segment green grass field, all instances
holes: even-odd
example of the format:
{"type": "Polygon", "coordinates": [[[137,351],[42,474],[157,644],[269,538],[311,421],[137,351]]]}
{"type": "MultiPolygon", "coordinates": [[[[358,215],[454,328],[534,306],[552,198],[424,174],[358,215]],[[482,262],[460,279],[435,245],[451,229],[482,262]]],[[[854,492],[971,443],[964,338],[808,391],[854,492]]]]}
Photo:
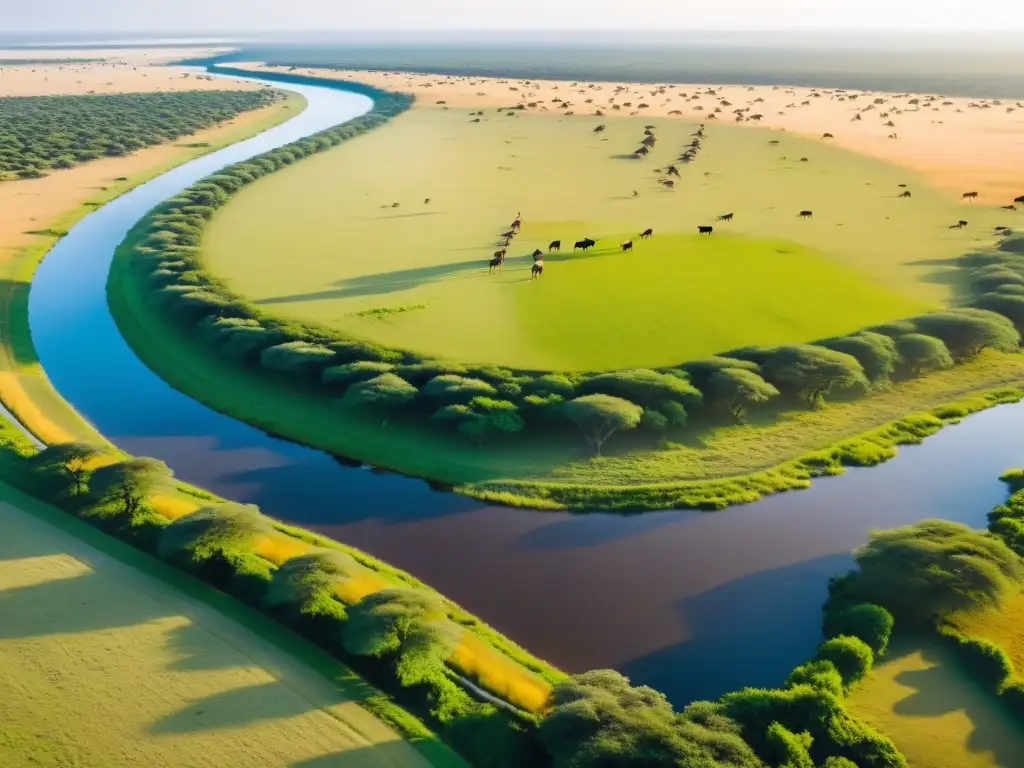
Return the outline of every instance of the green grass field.
{"type": "Polygon", "coordinates": [[[847,701],[850,712],[870,723],[892,739],[913,768],[1016,768],[1024,754],[1024,734],[998,700],[958,666],[955,657],[938,645],[904,642],[891,648],[869,677],[861,683],[847,701]]]}
{"type": "Polygon", "coordinates": [[[1018,676],[1024,676],[1024,593],[1010,601],[999,611],[977,612],[953,617],[948,621],[956,631],[966,636],[981,637],[1001,647],[1009,656],[1018,676]]]}
{"type": "MultiPolygon", "coordinates": [[[[80,522],[0,485],[0,515],[5,533],[0,544],[0,663],[4,670],[0,684],[5,713],[0,728],[0,764],[6,766],[149,766],[173,768],[214,765],[307,766],[427,766],[432,763],[356,702],[375,693],[345,667],[248,609],[105,536],[80,522]]],[[[447,765],[461,765],[454,755],[447,765]]]]}
{"type": "Polygon", "coordinates": [[[984,242],[1001,218],[997,209],[964,205],[895,166],[782,132],[727,125],[709,125],[703,150],[670,191],[656,181],[687,143],[695,125],[674,119],[609,118],[604,134],[592,133],[601,118],[493,114],[476,124],[461,110],[413,109],[389,125],[249,186],[219,212],[203,238],[204,255],[212,271],[273,312],[326,324],[383,344],[455,359],[533,369],[588,369],[665,365],[747,344],[808,341],[936,307],[950,298],[956,286],[950,260],[984,242]],[[523,227],[502,273],[489,276],[486,263],[516,213],[522,211],[523,227]],[[560,238],[564,252],[546,258],[543,279],[529,281],[530,252],[560,238]],[[620,157],[638,147],[645,124],[655,125],[658,142],[650,157],[640,160],[620,157]],[[598,247],[585,255],[572,253],[572,242],[585,236],[598,239],[598,247]],[[697,225],[715,224],[713,237],[697,237],[697,225]],[[947,226],[961,218],[972,220],[969,229],[951,231],[947,226]],[[634,253],[620,254],[618,243],[633,238],[634,253]],[[908,184],[914,198],[898,200],[899,184],[908,184]],[[720,225],[714,217],[731,211],[736,220],[720,225]],[[641,242],[636,235],[651,226],[655,238],[641,242]],[[813,221],[798,219],[801,209],[814,210],[813,221]]]}

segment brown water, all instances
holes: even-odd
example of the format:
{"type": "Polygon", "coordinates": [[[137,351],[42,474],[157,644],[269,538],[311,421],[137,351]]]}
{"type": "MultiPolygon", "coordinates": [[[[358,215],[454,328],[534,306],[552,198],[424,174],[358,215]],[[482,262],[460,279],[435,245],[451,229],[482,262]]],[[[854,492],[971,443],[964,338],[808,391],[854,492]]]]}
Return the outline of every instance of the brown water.
{"type": "Polygon", "coordinates": [[[281,441],[209,409],[169,387],[138,360],[121,337],[106,307],[105,281],[113,251],[130,227],[155,204],[218,168],[354,116],[369,108],[369,100],[334,88],[296,85],[311,107],[297,118],[256,138],[189,163],[129,193],[87,217],[55,247],[38,272],[30,294],[30,326],[40,359],[56,388],[115,443],[130,452],[164,458],[182,478],[233,499],[256,503],[268,514],[327,533],[414,573],[540,656],[570,671],[610,666],[666,692],[676,703],[713,696],[742,685],[775,685],[815,648],[828,578],[850,567],[850,550],[864,541],[867,531],[938,515],[981,527],[988,509],[1005,496],[997,475],[1007,467],[1024,464],[1024,405],[1004,406],[977,415],[901,453],[889,464],[817,482],[814,488],[715,513],[668,511],[634,516],[578,515],[487,507],[458,496],[436,492],[420,481],[343,465],[321,453],[281,441]]]}

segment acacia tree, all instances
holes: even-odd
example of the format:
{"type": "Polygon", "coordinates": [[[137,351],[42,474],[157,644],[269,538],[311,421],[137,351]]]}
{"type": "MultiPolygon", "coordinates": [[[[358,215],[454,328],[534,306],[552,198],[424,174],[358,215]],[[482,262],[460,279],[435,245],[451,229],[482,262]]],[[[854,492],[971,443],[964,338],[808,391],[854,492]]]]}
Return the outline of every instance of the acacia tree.
{"type": "Polygon", "coordinates": [[[733,368],[725,368],[714,373],[709,377],[707,386],[714,399],[723,404],[737,422],[742,422],[747,408],[751,405],[763,403],[779,395],[779,390],[756,373],[750,370],[733,368]]]}
{"type": "Polygon", "coordinates": [[[819,406],[827,394],[836,389],[845,389],[859,385],[865,388],[869,386],[860,363],[850,355],[821,347],[809,345],[793,345],[773,348],[762,366],[762,373],[765,379],[781,390],[789,390],[812,406],[819,406]]]}
{"type": "Polygon", "coordinates": [[[943,341],[955,360],[967,359],[976,355],[985,347],[1007,352],[1017,351],[1020,341],[1020,335],[1009,319],[995,312],[974,308],[960,308],[931,313],[913,318],[914,327],[918,332],[937,337],[943,341]]]}
{"type": "Polygon", "coordinates": [[[627,400],[607,395],[586,395],[569,401],[562,406],[564,415],[580,429],[588,443],[593,447],[595,454],[600,455],[602,446],[611,435],[620,430],[633,429],[639,424],[643,414],[643,408],[627,400]]]}
{"type": "Polygon", "coordinates": [[[870,331],[863,331],[853,335],[823,340],[816,343],[821,346],[850,355],[860,363],[868,379],[874,384],[883,384],[887,382],[900,358],[895,341],[888,336],[870,331]]]}
{"type": "Polygon", "coordinates": [[[115,501],[119,504],[123,513],[132,516],[139,512],[147,495],[155,489],[169,482],[172,477],[171,469],[163,462],[149,457],[138,457],[98,468],[93,474],[90,483],[92,492],[100,498],[115,501]]]}
{"type": "Polygon", "coordinates": [[[399,376],[390,373],[386,373],[366,381],[358,382],[349,386],[342,401],[343,405],[350,408],[369,407],[387,413],[395,410],[413,401],[418,396],[418,390],[399,376]]]}
{"type": "Polygon", "coordinates": [[[58,470],[68,480],[73,496],[78,494],[85,488],[85,477],[89,464],[97,457],[104,452],[101,447],[85,442],[66,442],[48,446],[33,458],[32,463],[36,469],[45,470],[58,470]]]}
{"type": "Polygon", "coordinates": [[[953,368],[954,362],[945,344],[938,338],[924,334],[910,333],[898,337],[896,341],[897,348],[903,362],[905,369],[915,376],[931,371],[953,368]]]}

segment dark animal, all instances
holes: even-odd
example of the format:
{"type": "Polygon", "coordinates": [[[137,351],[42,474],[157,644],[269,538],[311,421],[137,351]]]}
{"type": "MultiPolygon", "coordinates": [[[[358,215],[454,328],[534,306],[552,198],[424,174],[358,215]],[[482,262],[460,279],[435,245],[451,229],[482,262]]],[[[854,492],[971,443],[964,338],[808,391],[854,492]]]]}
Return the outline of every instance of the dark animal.
{"type": "Polygon", "coordinates": [[[647,239],[653,236],[653,228],[649,228],[645,230],[640,235],[641,239],[647,239]]]}
{"type": "Polygon", "coordinates": [[[493,272],[496,268],[500,269],[503,264],[503,258],[496,256],[489,261],[489,274],[493,272]]]}
{"type": "Polygon", "coordinates": [[[621,244],[621,252],[628,252],[632,251],[633,247],[633,243],[631,240],[621,244]]]}
{"type": "Polygon", "coordinates": [[[728,222],[732,220],[734,215],[733,213],[729,213],[717,217],[717,220],[720,221],[728,222]]]}
{"type": "Polygon", "coordinates": [[[813,212],[809,210],[803,210],[798,214],[800,218],[808,218],[808,219],[813,217],[813,212]]]}
{"type": "Polygon", "coordinates": [[[494,253],[494,258],[499,258],[503,261],[508,251],[504,248],[494,253]]]}
{"type": "Polygon", "coordinates": [[[968,222],[964,220],[960,220],[957,224],[950,225],[949,229],[962,229],[967,226],[968,222]]]}
{"type": "Polygon", "coordinates": [[[535,279],[539,278],[543,274],[544,266],[542,262],[537,262],[532,266],[531,271],[531,279],[535,279]]]}
{"type": "Polygon", "coordinates": [[[593,131],[595,133],[600,133],[604,131],[606,127],[605,125],[600,125],[596,127],[595,127],[593,131]]]}
{"type": "Polygon", "coordinates": [[[511,227],[511,231],[518,231],[521,227],[521,220],[518,218],[512,222],[511,227]]]}
{"type": "Polygon", "coordinates": [[[534,261],[538,261],[542,259],[544,254],[542,250],[536,249],[532,254],[534,261]]]}
{"type": "Polygon", "coordinates": [[[698,226],[699,235],[705,235],[703,234],[711,235],[713,232],[713,226],[698,226]]]}
{"type": "Polygon", "coordinates": [[[899,196],[901,199],[906,198],[912,198],[912,193],[908,190],[906,190],[899,196]]]}
{"type": "Polygon", "coordinates": [[[681,178],[679,171],[675,165],[669,165],[667,169],[667,175],[674,175],[681,178]]]}
{"type": "Polygon", "coordinates": [[[1020,204],[1024,204],[1024,195],[1014,198],[1014,202],[1020,204]]]}
{"type": "Polygon", "coordinates": [[[561,241],[557,240],[551,242],[548,247],[549,252],[552,251],[560,251],[561,247],[561,241]]]}
{"type": "Polygon", "coordinates": [[[1011,211],[1016,211],[1016,207],[1013,205],[1005,205],[1007,206],[1002,206],[1003,209],[1011,211]]]}
{"type": "Polygon", "coordinates": [[[425,198],[424,203],[425,204],[430,204],[431,200],[431,198],[425,198]]]}
{"type": "Polygon", "coordinates": [[[587,238],[580,241],[575,242],[574,247],[574,251],[579,249],[585,251],[594,246],[596,243],[594,240],[587,238]]]}
{"type": "Polygon", "coordinates": [[[979,193],[975,191],[973,192],[967,192],[962,195],[962,199],[967,200],[973,200],[977,199],[979,193]]]}
{"type": "Polygon", "coordinates": [[[833,134],[829,133],[825,132],[827,133],[824,133],[822,138],[826,138],[829,139],[834,138],[833,134]]]}
{"type": "Polygon", "coordinates": [[[901,188],[906,188],[907,186],[907,184],[899,184],[897,185],[901,188]]]}

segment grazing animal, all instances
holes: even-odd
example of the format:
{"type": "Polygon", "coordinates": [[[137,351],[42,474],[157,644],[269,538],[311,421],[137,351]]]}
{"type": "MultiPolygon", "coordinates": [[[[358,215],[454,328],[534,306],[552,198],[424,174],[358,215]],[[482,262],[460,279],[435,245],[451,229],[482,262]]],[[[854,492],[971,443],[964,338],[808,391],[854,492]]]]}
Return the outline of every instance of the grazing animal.
{"type": "Polygon", "coordinates": [[[514,229],[501,233],[501,237],[509,240],[513,238],[517,235],[517,231],[514,229]]]}
{"type": "Polygon", "coordinates": [[[681,178],[679,171],[675,165],[669,165],[667,169],[668,175],[674,175],[681,178]]]}
{"type": "Polygon", "coordinates": [[[641,239],[647,239],[651,238],[653,234],[653,228],[649,228],[645,230],[640,235],[641,239]]]}
{"type": "Polygon", "coordinates": [[[730,212],[726,214],[718,216],[717,219],[719,221],[730,222],[733,218],[734,214],[730,212]]]}
{"type": "Polygon", "coordinates": [[[966,227],[968,223],[966,220],[961,220],[948,228],[953,229],[962,229],[966,227]]]}
{"type": "Polygon", "coordinates": [[[519,231],[521,228],[521,220],[518,218],[512,222],[511,227],[511,231],[519,231]]]}
{"type": "Polygon", "coordinates": [[[503,258],[497,255],[489,261],[489,275],[496,269],[500,269],[503,264],[503,258]]]}
{"type": "Polygon", "coordinates": [[[675,183],[672,179],[662,179],[658,182],[668,188],[673,188],[675,183]]]}
{"type": "Polygon", "coordinates": [[[961,199],[974,201],[973,200],[977,199],[979,193],[975,191],[973,192],[964,192],[961,199]]]}
{"type": "Polygon", "coordinates": [[[803,210],[798,214],[800,218],[808,219],[813,217],[813,212],[809,210],[803,210]]]}
{"type": "Polygon", "coordinates": [[[899,196],[901,199],[912,198],[912,193],[908,190],[907,190],[902,193],[899,196]]]}
{"type": "Polygon", "coordinates": [[[534,263],[531,269],[531,280],[539,278],[543,274],[544,266],[542,261],[537,261],[539,262],[534,263]]]}
{"type": "Polygon", "coordinates": [[[580,241],[575,242],[574,246],[574,250],[581,250],[585,251],[594,246],[596,243],[594,240],[587,238],[580,241]]]}
{"type": "Polygon", "coordinates": [[[1013,202],[1020,204],[1024,204],[1024,195],[1015,198],[1013,202]]]}
{"type": "Polygon", "coordinates": [[[606,126],[602,124],[594,128],[593,132],[595,133],[599,133],[603,132],[606,128],[606,126]]]}
{"type": "Polygon", "coordinates": [[[1007,206],[1002,206],[1003,209],[1011,211],[1016,211],[1016,206],[1012,205],[1005,205],[1007,206]]]}
{"type": "Polygon", "coordinates": [[[424,200],[424,204],[430,204],[431,200],[431,198],[425,198],[424,200]]]}
{"type": "Polygon", "coordinates": [[[391,204],[392,209],[393,208],[397,208],[401,205],[399,204],[401,203],[395,202],[391,204]]]}
{"type": "Polygon", "coordinates": [[[502,260],[503,261],[507,253],[507,249],[502,249],[494,253],[494,257],[502,260]]]}
{"type": "Polygon", "coordinates": [[[713,226],[698,226],[699,235],[705,235],[703,234],[711,235],[713,232],[713,226]]]}
{"type": "Polygon", "coordinates": [[[550,243],[548,247],[548,252],[555,251],[560,251],[561,247],[561,240],[555,240],[550,243]]]}
{"type": "Polygon", "coordinates": [[[824,139],[829,139],[834,138],[833,134],[825,132],[822,137],[824,139]]]}
{"type": "Polygon", "coordinates": [[[633,247],[633,243],[631,240],[625,242],[621,244],[621,252],[628,252],[632,251],[633,247]]]}

